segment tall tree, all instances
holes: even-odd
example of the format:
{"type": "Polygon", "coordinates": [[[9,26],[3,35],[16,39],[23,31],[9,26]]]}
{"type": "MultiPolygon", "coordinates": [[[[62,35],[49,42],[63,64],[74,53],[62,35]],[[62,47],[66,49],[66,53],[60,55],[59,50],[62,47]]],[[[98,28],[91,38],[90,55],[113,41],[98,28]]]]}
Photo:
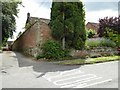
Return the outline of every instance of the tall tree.
{"type": "Polygon", "coordinates": [[[20,4],[22,3],[20,2],[16,2],[15,0],[11,0],[11,2],[1,2],[2,4],[2,12],[1,17],[2,15],[1,19],[2,17],[2,43],[5,44],[6,43],[8,38],[11,37],[12,37],[13,33],[14,31],[15,33],[16,25],[15,15],[16,17],[19,10],[17,8],[19,3],[20,4]]]}
{"type": "Polygon", "coordinates": [[[66,46],[71,47],[77,49],[82,49],[84,47],[86,38],[85,25],[85,14],[84,7],[81,1],[78,0],[78,2],[53,2],[52,4],[51,13],[51,17],[50,26],[52,30],[52,34],[54,38],[60,41],[65,40],[66,44],[66,46]]]}

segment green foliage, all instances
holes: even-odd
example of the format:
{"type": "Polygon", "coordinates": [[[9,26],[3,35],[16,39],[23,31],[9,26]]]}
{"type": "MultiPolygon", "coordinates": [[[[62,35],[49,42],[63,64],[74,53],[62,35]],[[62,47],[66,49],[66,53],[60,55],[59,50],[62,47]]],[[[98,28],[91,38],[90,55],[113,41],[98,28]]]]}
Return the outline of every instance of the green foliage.
{"type": "Polygon", "coordinates": [[[104,31],[104,37],[108,38],[115,42],[117,46],[120,46],[120,34],[116,31],[113,30],[109,28],[106,28],[105,32],[106,31],[105,33],[104,31]]]}
{"type": "Polygon", "coordinates": [[[98,33],[94,30],[90,29],[88,30],[86,30],[87,36],[88,38],[92,38],[93,36],[97,34],[98,33]]]}
{"type": "Polygon", "coordinates": [[[42,54],[38,54],[36,57],[36,59],[40,59],[46,57],[42,54]]]}
{"type": "Polygon", "coordinates": [[[13,31],[14,33],[16,28],[15,24],[16,26],[15,16],[17,16],[18,11],[17,7],[19,6],[17,5],[22,3],[20,2],[15,2],[15,0],[10,0],[13,2],[2,2],[2,12],[1,16],[2,20],[2,43],[5,44],[6,43],[8,38],[11,37],[12,37],[13,33],[13,31]]]}
{"type": "Polygon", "coordinates": [[[95,39],[90,39],[86,40],[86,46],[89,47],[115,47],[116,46],[115,42],[111,41],[113,40],[102,38],[97,38],[95,39]]]}
{"type": "Polygon", "coordinates": [[[1,51],[2,47],[0,44],[0,49],[1,51]]]}
{"type": "Polygon", "coordinates": [[[120,58],[119,60],[120,56],[109,56],[107,57],[103,57],[91,58],[88,60],[81,59],[77,59],[66,61],[58,62],[58,64],[63,65],[77,65],[90,64],[99,63],[111,61],[116,61],[120,60],[120,58]]]}
{"type": "Polygon", "coordinates": [[[65,50],[64,49],[63,51],[61,46],[58,42],[51,40],[49,40],[44,43],[42,48],[43,52],[45,58],[50,59],[60,59],[65,57],[68,56],[69,51],[65,50]]]}
{"type": "Polygon", "coordinates": [[[86,38],[85,23],[85,13],[83,5],[81,1],[77,1],[79,2],[53,2],[52,4],[51,13],[51,17],[50,26],[52,30],[52,33],[53,37],[61,42],[62,38],[64,38],[65,36],[66,43],[68,47],[71,47],[77,49],[82,49],[84,47],[86,38]],[[63,17],[64,15],[64,19],[63,17]]]}
{"type": "Polygon", "coordinates": [[[120,34],[120,15],[117,17],[106,17],[102,19],[99,19],[99,27],[98,32],[100,37],[103,37],[105,32],[106,32],[106,28],[108,28],[112,30],[114,32],[118,32],[116,33],[120,34]]]}

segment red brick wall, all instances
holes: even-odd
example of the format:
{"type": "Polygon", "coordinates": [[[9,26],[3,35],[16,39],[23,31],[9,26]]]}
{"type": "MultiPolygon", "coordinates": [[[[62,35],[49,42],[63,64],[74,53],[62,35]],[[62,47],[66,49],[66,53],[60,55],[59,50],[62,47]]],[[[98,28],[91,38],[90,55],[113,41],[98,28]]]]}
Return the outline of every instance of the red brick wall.
{"type": "Polygon", "coordinates": [[[35,32],[34,27],[35,29],[34,25],[31,29],[27,30],[14,42],[13,46],[13,50],[17,50],[22,51],[27,48],[30,48],[35,47],[35,32]]]}
{"type": "Polygon", "coordinates": [[[41,28],[42,32],[41,30],[42,38],[42,43],[43,43],[47,40],[52,39],[51,30],[47,24],[46,23],[42,23],[41,28]]]}
{"type": "Polygon", "coordinates": [[[86,27],[88,29],[92,29],[98,31],[96,30],[99,29],[94,26],[90,24],[87,24],[86,27]]]}
{"type": "Polygon", "coordinates": [[[42,51],[41,50],[40,48],[45,41],[49,39],[52,39],[51,32],[51,31],[48,25],[40,20],[38,20],[38,22],[34,24],[31,28],[25,31],[14,43],[12,49],[17,51],[21,51],[23,52],[31,55],[34,56],[42,51]]]}
{"type": "Polygon", "coordinates": [[[24,33],[22,39],[23,37],[23,46],[26,47],[35,47],[35,31],[34,27],[35,29],[34,25],[32,28],[26,31],[26,33],[24,33]]]}

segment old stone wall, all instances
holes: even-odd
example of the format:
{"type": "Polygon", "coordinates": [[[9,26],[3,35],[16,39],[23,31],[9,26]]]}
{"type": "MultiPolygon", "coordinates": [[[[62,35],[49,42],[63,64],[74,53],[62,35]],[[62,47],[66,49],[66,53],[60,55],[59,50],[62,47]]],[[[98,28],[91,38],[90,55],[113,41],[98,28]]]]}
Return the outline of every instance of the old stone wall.
{"type": "Polygon", "coordinates": [[[47,19],[44,23],[44,20],[43,19],[33,18],[34,17],[30,18],[30,22],[28,23],[31,23],[31,27],[27,30],[24,32],[23,33],[20,37],[16,39],[16,42],[15,40],[12,46],[12,50],[19,51],[23,52],[23,53],[31,55],[35,57],[37,54],[42,53],[41,47],[44,42],[49,39],[52,39],[51,32],[51,31],[48,25],[48,21],[46,24],[47,19]]]}

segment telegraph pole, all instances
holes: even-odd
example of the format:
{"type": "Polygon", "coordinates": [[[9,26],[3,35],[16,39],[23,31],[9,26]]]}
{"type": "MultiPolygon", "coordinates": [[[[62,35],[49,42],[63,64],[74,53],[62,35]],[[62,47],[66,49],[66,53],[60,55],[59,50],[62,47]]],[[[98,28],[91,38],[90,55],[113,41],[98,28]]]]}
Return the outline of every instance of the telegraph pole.
{"type": "Polygon", "coordinates": [[[64,0],[63,2],[63,12],[62,10],[63,16],[63,33],[64,31],[63,35],[64,33],[62,41],[62,47],[64,51],[65,49],[65,19],[64,6],[64,0]]]}

